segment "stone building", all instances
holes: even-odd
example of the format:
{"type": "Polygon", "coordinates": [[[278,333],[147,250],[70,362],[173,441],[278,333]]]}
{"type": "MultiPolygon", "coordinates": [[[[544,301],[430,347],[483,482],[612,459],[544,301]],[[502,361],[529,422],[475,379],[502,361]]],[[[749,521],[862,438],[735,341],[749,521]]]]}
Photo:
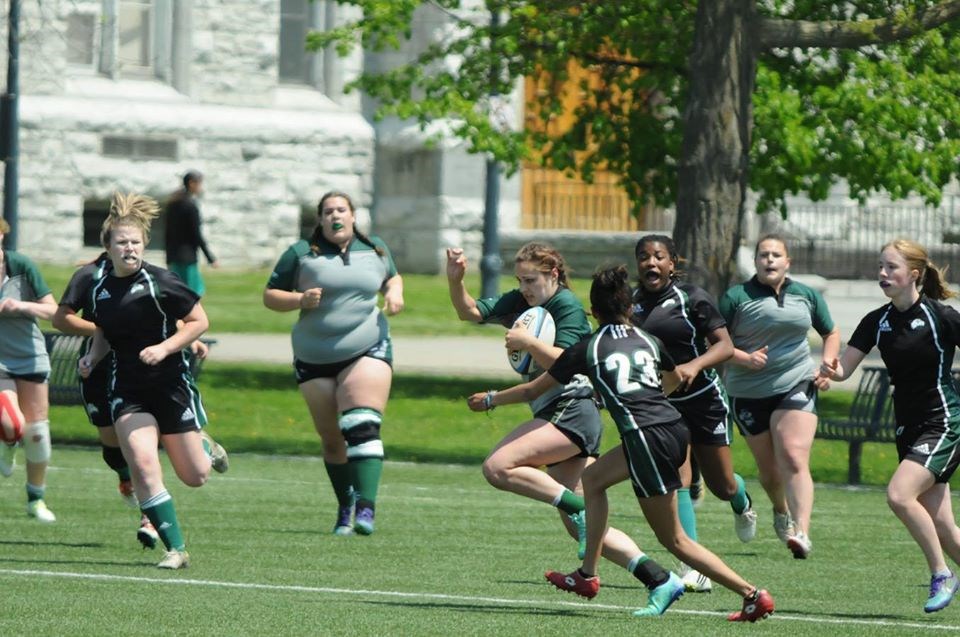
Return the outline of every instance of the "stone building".
{"type": "MultiPolygon", "coordinates": [[[[96,233],[113,190],[132,190],[164,198],[176,188],[184,171],[193,167],[205,173],[207,192],[201,204],[206,234],[216,254],[228,265],[269,264],[301,231],[301,217],[311,224],[320,194],[334,188],[354,194],[364,223],[368,223],[373,193],[374,129],[362,114],[361,97],[344,94],[342,85],[362,69],[362,53],[343,59],[332,53],[306,54],[303,47],[305,33],[344,19],[335,3],[281,0],[21,0],[20,99],[20,249],[42,260],[70,262],[96,251],[96,233]]],[[[6,41],[7,2],[0,27],[6,41]]],[[[161,247],[162,233],[154,232],[153,248],[161,247]]],[[[4,47],[0,69],[7,68],[4,47]]]]}

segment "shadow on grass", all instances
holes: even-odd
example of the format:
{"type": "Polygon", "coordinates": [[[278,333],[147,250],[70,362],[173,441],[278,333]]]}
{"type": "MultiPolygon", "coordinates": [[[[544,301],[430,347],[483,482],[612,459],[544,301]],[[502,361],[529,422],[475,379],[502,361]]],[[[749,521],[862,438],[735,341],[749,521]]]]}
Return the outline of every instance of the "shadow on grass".
{"type": "Polygon", "coordinates": [[[154,562],[135,561],[125,562],[97,560],[59,560],[27,558],[22,559],[16,558],[0,558],[0,564],[20,564],[43,565],[64,565],[87,566],[113,566],[127,568],[134,568],[141,570],[145,567],[151,567],[155,566],[154,562]]]}
{"type": "MultiPolygon", "coordinates": [[[[545,588],[552,592],[561,592],[552,586],[543,578],[536,580],[525,580],[505,579],[497,580],[497,583],[522,586],[535,587],[541,590],[545,588]]],[[[613,590],[636,591],[646,594],[646,589],[639,583],[635,586],[620,584],[609,584],[605,582],[601,585],[603,590],[613,590]]],[[[573,601],[581,601],[581,597],[575,596],[570,599],[573,601]]]]}
{"type": "Polygon", "coordinates": [[[433,602],[422,602],[378,601],[368,600],[356,602],[358,604],[393,607],[410,608],[429,610],[440,609],[465,612],[473,612],[487,614],[521,615],[525,616],[536,615],[554,617],[594,617],[595,613],[563,609],[550,609],[538,608],[532,605],[518,605],[500,606],[480,604],[470,604],[453,601],[446,603],[441,601],[433,602]]]}
{"type": "Polygon", "coordinates": [[[33,546],[37,547],[44,546],[56,546],[70,548],[103,548],[105,544],[97,542],[65,542],[41,541],[19,540],[0,540],[0,546],[33,546]]]}

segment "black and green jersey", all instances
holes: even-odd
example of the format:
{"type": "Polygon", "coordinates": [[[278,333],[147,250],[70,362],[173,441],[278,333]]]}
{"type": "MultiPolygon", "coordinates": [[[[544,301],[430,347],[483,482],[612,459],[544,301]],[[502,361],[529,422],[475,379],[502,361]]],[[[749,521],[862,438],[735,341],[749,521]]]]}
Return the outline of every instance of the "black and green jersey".
{"type": "MultiPolygon", "coordinates": [[[[565,350],[590,335],[592,330],[582,305],[574,293],[567,288],[562,287],[541,306],[553,317],[556,329],[553,345],[565,350]]],[[[495,298],[486,298],[477,300],[476,305],[484,323],[498,323],[506,327],[512,327],[518,316],[530,307],[519,290],[515,289],[495,298]]],[[[571,395],[582,395],[587,384],[585,377],[571,380],[566,386],[550,391],[529,404],[534,413],[565,392],[571,395]]],[[[533,364],[529,374],[522,375],[526,381],[541,375],[543,370],[533,364]]]]}
{"type": "Polygon", "coordinates": [[[894,387],[894,405],[897,424],[903,426],[918,426],[936,421],[955,431],[960,430],[960,398],[952,381],[951,373],[955,352],[960,340],[960,314],[954,308],[922,295],[915,304],[902,313],[891,303],[869,313],[861,321],[848,341],[848,345],[866,354],[876,345],[889,372],[891,383],[894,387]]]}
{"type": "Polygon", "coordinates": [[[91,286],[93,321],[101,328],[115,355],[116,361],[112,382],[119,387],[138,387],[165,386],[183,379],[190,380],[184,352],[170,355],[157,365],[147,365],[140,360],[140,353],[144,348],[159,344],[177,331],[177,321],[187,316],[200,299],[179,277],[167,270],[144,262],[141,269],[130,275],[118,278],[112,271],[91,286]]]}
{"type": "MultiPolygon", "coordinates": [[[[98,256],[96,260],[81,267],[73,274],[60,299],[59,305],[67,307],[88,321],[94,322],[93,313],[94,298],[91,292],[94,285],[112,271],[112,262],[105,251],[98,256]]],[[[85,385],[94,382],[107,382],[114,355],[112,350],[97,366],[86,380],[85,385]]],[[[91,339],[85,339],[84,345],[79,353],[80,357],[84,356],[89,350],[91,339]]]]}
{"type": "Polygon", "coordinates": [[[602,326],[593,336],[565,350],[548,372],[557,382],[566,383],[576,374],[584,374],[589,378],[615,422],[621,434],[648,426],[678,423],[682,416],[665,396],[662,389],[661,370],[672,371],[676,366],[663,343],[656,337],[632,325],[607,324],[602,326]]]}
{"type": "Polygon", "coordinates": [[[386,281],[397,274],[397,269],[385,244],[378,237],[370,237],[371,242],[384,250],[384,256],[379,256],[373,247],[357,239],[353,240],[343,253],[338,246],[322,239],[319,245],[312,247],[303,239],[289,247],[280,258],[267,284],[267,288],[301,292],[316,287],[323,289],[318,308],[301,311],[292,333],[293,353],[298,360],[312,364],[326,364],[348,360],[364,353],[389,336],[387,321],[378,307],[378,295],[386,281]]]}
{"type": "MultiPolygon", "coordinates": [[[[17,316],[6,314],[0,316],[0,371],[15,375],[42,374],[50,372],[50,365],[44,339],[36,318],[29,316],[17,316]]],[[[20,301],[36,302],[52,292],[35,265],[27,256],[11,251],[4,251],[4,277],[0,284],[0,300],[9,298],[20,301]]]]}
{"type": "MultiPolygon", "coordinates": [[[[703,289],[693,285],[672,282],[663,289],[655,293],[648,292],[641,287],[635,292],[632,321],[648,333],[657,337],[663,342],[676,364],[684,364],[702,356],[708,349],[707,335],[715,330],[726,326],[726,322],[720,314],[712,297],[703,289]]],[[[719,379],[716,370],[709,368],[703,370],[687,387],[679,389],[670,396],[671,400],[684,399],[701,393],[712,386],[720,388],[719,379]]]]}
{"type": "Polygon", "coordinates": [[[724,380],[729,395],[744,398],[763,398],[787,392],[802,382],[814,378],[815,368],[810,357],[810,349],[807,337],[811,326],[823,337],[834,329],[834,324],[822,295],[810,287],[787,278],[783,283],[779,295],[770,287],[759,282],[755,276],[748,281],[731,288],[721,298],[719,304],[720,313],[726,321],[735,347],[749,353],[768,345],[767,364],[763,369],[756,370],[737,365],[727,365],[724,380]]]}

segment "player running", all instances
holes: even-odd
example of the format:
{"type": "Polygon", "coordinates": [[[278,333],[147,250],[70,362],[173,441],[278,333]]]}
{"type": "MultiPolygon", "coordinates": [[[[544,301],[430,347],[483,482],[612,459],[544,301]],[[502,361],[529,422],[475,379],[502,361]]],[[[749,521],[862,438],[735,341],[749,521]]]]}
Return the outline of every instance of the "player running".
{"type": "MultiPolygon", "coordinates": [[[[743,542],[750,542],[755,536],[757,519],[742,477],[734,473],[730,448],[732,433],[730,429],[728,400],[718,374],[713,368],[732,357],[734,348],[724,321],[712,297],[702,288],[679,281],[678,258],[672,239],[664,235],[645,235],[636,243],[635,253],[640,285],[634,295],[633,322],[647,332],[661,339],[676,364],[682,383],[669,397],[670,402],[680,413],[690,433],[691,447],[708,487],[719,499],[730,502],[736,535],[743,542]]],[[[678,513],[685,532],[692,540],[697,541],[696,519],[690,491],[692,475],[690,456],[680,469],[681,487],[677,492],[678,513]]],[[[687,566],[681,576],[689,592],[709,592],[712,587],[710,579],[687,566]]]]}
{"type": "Polygon", "coordinates": [[[687,457],[689,434],[678,412],[666,398],[660,381],[663,370],[668,390],[676,388],[682,379],[662,341],[632,325],[632,297],[627,269],[621,265],[595,273],[590,293],[592,312],[602,326],[589,337],[564,351],[545,375],[502,391],[470,396],[469,402],[474,409],[533,400],[581,373],[589,376],[617,425],[622,441],[621,448],[609,451],[584,471],[582,479],[586,504],[587,550],[581,568],[567,575],[550,570],[545,577],[558,588],[592,598],[599,588],[598,565],[602,540],[607,531],[608,509],[606,490],[629,476],[642,510],[658,541],[680,560],[743,597],[742,609],[727,616],[730,621],[755,621],[774,613],[774,602],[769,593],[748,583],[717,556],[685,535],[677,514],[675,491],[680,487],[679,469],[687,457]]]}
{"type": "Polygon", "coordinates": [[[719,309],[728,326],[736,349],[725,373],[724,381],[731,398],[733,416],[757,463],[760,482],[772,502],[775,532],[797,559],[806,559],[811,552],[810,525],[814,499],[814,486],[809,466],[810,455],[817,427],[817,390],[829,388],[829,381],[818,377],[811,358],[808,334],[811,327],[823,338],[823,360],[834,360],[839,350],[840,337],[823,297],[815,290],[787,277],[790,261],[784,239],[775,235],[766,235],[758,241],[755,251],[756,275],[746,282],[731,288],[720,298],[719,309]]]}
{"type": "Polygon", "coordinates": [[[899,464],[887,487],[887,503],[922,550],[931,573],[929,596],[923,610],[929,613],[941,610],[949,604],[960,586],[957,575],[945,563],[944,552],[960,565],[960,534],[952,509],[949,481],[960,462],[960,397],[952,381],[951,370],[956,349],[960,342],[960,313],[939,301],[956,296],[946,285],[944,276],[929,259],[926,249],[914,241],[898,238],[881,249],[879,276],[880,287],[891,302],[867,314],[855,329],[840,360],[832,359],[822,365],[819,373],[835,380],[847,379],[875,345],[879,351],[895,388],[893,396],[896,424],[896,440],[899,464]]]}
{"type": "MultiPolygon", "coordinates": [[[[47,468],[51,454],[48,387],[50,364],[43,336],[36,319],[49,320],[57,307],[50,289],[33,262],[24,255],[2,249],[3,236],[11,230],[9,224],[0,217],[0,419],[5,429],[16,424],[21,431],[26,467],[27,515],[41,522],[52,523],[57,519],[44,502],[47,468]]],[[[0,476],[11,477],[14,468],[17,444],[0,444],[0,476]]]]}
{"type": "Polygon", "coordinates": [[[198,297],[176,275],[143,261],[143,251],[149,240],[150,225],[159,210],[155,201],[147,196],[116,193],[100,236],[113,268],[89,289],[96,328],[88,353],[77,363],[82,377],[87,378],[111,349],[116,357],[109,382],[110,415],[123,453],[130,466],[131,478],[141,511],[148,517],[167,550],[157,567],[165,569],[186,568],[190,563],[172,499],[163,482],[157,444],[162,444],[180,480],[188,486],[199,487],[206,482],[211,468],[221,473],[228,469],[227,453],[202,431],[203,407],[182,351],[205,331],[209,323],[198,297]]]}
{"type": "Polygon", "coordinates": [[[347,194],[328,191],[319,202],[317,224],[309,241],[301,240],[289,247],[278,261],[263,293],[264,306],[276,312],[300,311],[292,335],[296,379],[322,442],[324,463],[339,505],[333,532],[337,535],[370,534],[374,531],[375,504],[383,467],[384,447],[380,432],[392,382],[392,348],[386,315],[395,315],[404,308],[403,283],[385,243],[377,237],[367,237],[356,227],[355,206],[347,194]],[[383,313],[377,304],[380,293],[384,300],[383,313]]]}

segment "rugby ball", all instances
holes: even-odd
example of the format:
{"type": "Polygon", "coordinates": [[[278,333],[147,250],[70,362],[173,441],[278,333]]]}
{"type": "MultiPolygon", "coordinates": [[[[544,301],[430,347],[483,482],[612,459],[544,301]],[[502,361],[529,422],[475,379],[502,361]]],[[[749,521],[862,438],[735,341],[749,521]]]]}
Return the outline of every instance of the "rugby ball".
{"type": "Polygon", "coordinates": [[[22,424],[17,416],[13,413],[12,408],[8,403],[6,396],[0,395],[0,442],[11,444],[18,442],[23,437],[22,424]]]}
{"type": "MultiPolygon", "coordinates": [[[[516,320],[514,326],[520,326],[530,332],[541,341],[549,345],[553,345],[556,331],[555,323],[550,313],[540,306],[534,306],[523,312],[516,320]]],[[[532,357],[528,352],[520,350],[510,350],[508,354],[508,359],[511,366],[515,371],[521,374],[529,373],[531,366],[535,364],[532,357]]]]}

